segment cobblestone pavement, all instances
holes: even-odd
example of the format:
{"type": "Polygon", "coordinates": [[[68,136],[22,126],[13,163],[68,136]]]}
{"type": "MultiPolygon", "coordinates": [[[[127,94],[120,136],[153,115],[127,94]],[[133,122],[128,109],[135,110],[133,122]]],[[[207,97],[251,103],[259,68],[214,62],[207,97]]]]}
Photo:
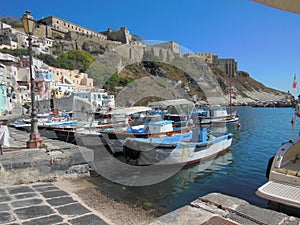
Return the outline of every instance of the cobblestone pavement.
{"type": "Polygon", "coordinates": [[[21,185],[4,187],[0,188],[0,224],[11,225],[48,225],[52,224],[63,225],[102,225],[109,224],[103,220],[97,212],[90,209],[86,206],[74,199],[71,195],[66,192],[61,190],[52,184],[50,183],[34,183],[36,184],[21,185]]]}

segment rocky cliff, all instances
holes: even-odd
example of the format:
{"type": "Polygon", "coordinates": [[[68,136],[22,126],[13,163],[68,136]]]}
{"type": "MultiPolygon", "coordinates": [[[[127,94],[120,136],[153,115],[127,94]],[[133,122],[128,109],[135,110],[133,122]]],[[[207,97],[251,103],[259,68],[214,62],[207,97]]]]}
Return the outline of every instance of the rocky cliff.
{"type": "MultiPolygon", "coordinates": [[[[269,88],[252,78],[248,73],[241,71],[235,77],[231,77],[225,73],[218,67],[206,64],[198,57],[194,55],[175,55],[172,61],[166,62],[162,62],[155,58],[144,60],[137,62],[129,62],[114,74],[113,79],[108,78],[104,87],[116,96],[116,103],[120,106],[145,105],[149,101],[165,99],[184,98],[191,100],[200,104],[215,104],[228,105],[230,101],[230,95],[233,105],[254,105],[262,102],[267,103],[278,104],[290,106],[292,96],[288,93],[269,88]],[[122,82],[125,79],[130,80],[130,82],[122,82]],[[107,84],[114,82],[113,87],[107,84]],[[120,82],[116,82],[118,78],[120,82]]],[[[120,61],[110,59],[110,62],[114,61],[118,62],[120,61]]]]}

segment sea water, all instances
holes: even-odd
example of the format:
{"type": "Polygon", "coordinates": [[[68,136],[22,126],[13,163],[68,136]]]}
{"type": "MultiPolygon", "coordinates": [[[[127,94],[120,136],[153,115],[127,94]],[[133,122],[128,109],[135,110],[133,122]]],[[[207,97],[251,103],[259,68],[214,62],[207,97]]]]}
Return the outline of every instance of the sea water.
{"type": "MultiPolygon", "coordinates": [[[[252,204],[262,207],[267,207],[267,200],[257,197],[254,191],[267,181],[266,174],[266,170],[269,158],[273,156],[282,143],[288,141],[291,136],[295,137],[299,135],[300,123],[300,118],[296,119],[293,131],[291,121],[294,116],[294,108],[262,108],[240,107],[235,109],[240,116],[240,128],[235,124],[227,125],[228,130],[234,134],[231,150],[225,154],[214,159],[206,164],[197,164],[181,170],[165,181],[156,184],[145,186],[131,187],[114,184],[109,184],[110,188],[114,185],[115,191],[122,198],[129,198],[134,195],[134,199],[139,199],[150,206],[154,206],[164,212],[168,212],[188,204],[199,197],[212,192],[217,192],[243,199],[252,204]]],[[[103,184],[103,180],[99,178],[99,186],[103,184]]]]}

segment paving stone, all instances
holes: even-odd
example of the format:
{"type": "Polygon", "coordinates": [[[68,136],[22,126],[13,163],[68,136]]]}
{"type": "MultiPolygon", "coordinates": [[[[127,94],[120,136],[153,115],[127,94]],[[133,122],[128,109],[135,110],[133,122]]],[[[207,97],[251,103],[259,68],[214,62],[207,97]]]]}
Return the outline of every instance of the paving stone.
{"type": "Polygon", "coordinates": [[[16,208],[24,207],[29,206],[34,206],[42,203],[44,201],[41,199],[36,198],[32,199],[29,199],[17,201],[11,202],[11,205],[16,208]]]}
{"type": "Polygon", "coordinates": [[[6,211],[10,210],[10,205],[9,207],[8,203],[0,203],[0,212],[6,211]]]}
{"type": "MultiPolygon", "coordinates": [[[[237,206],[236,211],[237,211],[252,218],[254,218],[259,221],[266,224],[280,224],[280,223],[283,219],[285,216],[284,214],[273,211],[267,209],[263,209],[256,206],[250,205],[242,205],[238,207],[237,206]],[[264,215],[263,217],[261,216],[264,215]]],[[[240,218],[238,218],[234,212],[233,213],[229,213],[231,214],[227,217],[234,219],[234,220],[243,224],[245,224],[248,222],[240,218]]]]}
{"type": "Polygon", "coordinates": [[[41,195],[42,195],[46,198],[52,198],[57,197],[66,196],[69,194],[63,191],[59,190],[60,191],[52,191],[42,192],[41,195]]]}
{"type": "Polygon", "coordinates": [[[57,208],[56,208],[60,214],[65,215],[71,215],[75,216],[84,214],[90,212],[89,210],[80,204],[78,203],[74,203],[76,204],[72,204],[64,206],[57,208]]]}
{"type": "Polygon", "coordinates": [[[27,193],[23,194],[15,195],[13,197],[16,199],[21,200],[19,199],[24,199],[38,197],[38,194],[36,193],[27,193]]]}
{"type": "Polygon", "coordinates": [[[42,224],[46,225],[57,224],[58,222],[62,222],[63,220],[64,219],[60,216],[56,215],[53,215],[49,216],[41,218],[35,219],[22,223],[22,225],[38,225],[42,224]]]}
{"type": "Polygon", "coordinates": [[[44,216],[54,213],[53,209],[52,209],[48,206],[45,205],[41,206],[35,206],[24,208],[22,208],[14,210],[14,212],[20,220],[21,219],[29,219],[44,216]]]}
{"type": "Polygon", "coordinates": [[[35,188],[37,192],[41,192],[52,191],[58,191],[61,189],[56,188],[58,187],[52,186],[47,186],[49,187],[44,186],[46,187],[35,188]]]}
{"type": "Polygon", "coordinates": [[[8,196],[0,196],[0,203],[5,202],[11,201],[13,199],[11,197],[7,195],[8,196]]]}
{"type": "Polygon", "coordinates": [[[219,216],[214,216],[212,217],[203,223],[200,224],[203,225],[238,225],[238,223],[236,223],[232,221],[231,221],[219,216]]]}
{"type": "Polygon", "coordinates": [[[34,192],[35,191],[31,188],[27,186],[16,186],[18,187],[13,187],[7,188],[8,192],[13,195],[13,194],[26,193],[30,192],[34,192]]]}
{"type": "Polygon", "coordinates": [[[51,187],[55,187],[53,184],[49,183],[39,183],[41,184],[36,184],[31,186],[36,189],[40,188],[51,187]]]}
{"type": "Polygon", "coordinates": [[[12,222],[16,220],[14,216],[10,213],[6,212],[1,212],[0,215],[0,224],[6,224],[10,222],[12,222]]]}
{"type": "Polygon", "coordinates": [[[99,217],[95,215],[87,215],[85,216],[84,216],[74,219],[67,221],[69,222],[73,225],[88,225],[86,224],[91,225],[109,225],[99,217]]]}
{"type": "Polygon", "coordinates": [[[76,202],[72,197],[63,197],[59,198],[54,198],[46,201],[51,205],[54,206],[57,206],[64,205],[76,202]]]}

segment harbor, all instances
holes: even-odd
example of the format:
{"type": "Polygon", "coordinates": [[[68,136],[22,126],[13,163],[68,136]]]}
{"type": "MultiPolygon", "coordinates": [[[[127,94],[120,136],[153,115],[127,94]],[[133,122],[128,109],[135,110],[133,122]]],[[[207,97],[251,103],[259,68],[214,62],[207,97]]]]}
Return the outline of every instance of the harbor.
{"type": "Polygon", "coordinates": [[[76,1],[36,4],[29,2],[21,4],[12,0],[2,5],[4,13],[0,18],[0,225],[218,225],[300,225],[300,93],[297,80],[298,61],[295,44],[299,25],[291,13],[299,14],[300,5],[288,2],[281,5],[274,0],[220,1],[216,4],[209,1],[142,4],[138,2],[95,2],[83,5],[76,1]],[[163,40],[149,40],[154,35],[163,40]],[[99,10],[114,8],[114,14],[109,10],[99,10]]]}
{"type": "MultiPolygon", "coordinates": [[[[139,189],[132,188],[133,195],[124,194],[132,187],[116,185],[102,178],[98,179],[93,174],[93,170],[86,161],[87,156],[82,157],[82,152],[89,156],[89,148],[85,151],[77,146],[64,142],[43,137],[47,148],[29,149],[25,146],[29,133],[9,127],[10,141],[10,147],[3,147],[3,153],[0,157],[1,167],[1,204],[3,208],[1,214],[2,224],[33,224],[37,221],[45,221],[49,224],[57,224],[62,223],[71,224],[201,224],[217,223],[228,224],[299,224],[299,218],[282,213],[267,209],[265,205],[261,207],[245,200],[245,189],[236,189],[235,196],[218,192],[211,186],[212,192],[194,197],[183,205],[179,206],[173,203],[174,208],[166,211],[157,209],[155,204],[142,200],[139,190],[143,189],[153,193],[148,185],[139,189]],[[50,218],[40,211],[43,207],[53,211],[50,218]],[[31,211],[21,211],[22,207],[31,211]],[[18,190],[18,194],[14,194],[14,190],[18,190]],[[15,201],[22,201],[23,205],[19,203],[15,201]]],[[[182,170],[187,173],[192,177],[192,170],[182,170]]],[[[230,188],[235,189],[234,182],[230,188]]],[[[219,160],[224,160],[221,155],[219,160]]],[[[226,179],[231,179],[229,174],[226,179]]],[[[147,199],[147,195],[142,195],[147,199]]]]}

